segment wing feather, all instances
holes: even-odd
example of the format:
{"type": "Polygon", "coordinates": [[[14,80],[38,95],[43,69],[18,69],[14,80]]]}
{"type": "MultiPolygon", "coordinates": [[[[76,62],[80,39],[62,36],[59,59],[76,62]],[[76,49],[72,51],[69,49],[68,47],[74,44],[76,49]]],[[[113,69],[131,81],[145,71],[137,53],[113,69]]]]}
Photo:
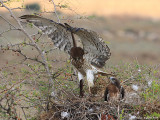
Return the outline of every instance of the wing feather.
{"type": "Polygon", "coordinates": [[[72,39],[71,32],[75,34],[81,39],[83,46],[84,52],[85,50],[85,54],[84,56],[87,61],[94,66],[100,68],[104,66],[106,61],[110,58],[111,53],[109,48],[102,39],[96,32],[82,28],[76,28],[72,27],[65,23],[64,25],[60,23],[57,23],[51,20],[37,16],[33,15],[25,15],[20,17],[21,19],[25,19],[29,22],[32,23],[40,29],[41,29],[43,33],[48,35],[49,39],[50,37],[54,44],[54,45],[58,47],[59,49],[69,53],[71,48],[73,47],[73,43],[72,39]]]}
{"type": "Polygon", "coordinates": [[[51,20],[37,16],[33,15],[25,15],[20,17],[22,19],[26,19],[26,21],[32,23],[41,30],[42,30],[42,33],[47,34],[49,38],[53,41],[54,45],[59,48],[59,49],[68,53],[69,53],[72,46],[73,46],[72,39],[70,31],[68,31],[64,25],[59,23],[57,23],[51,20]]]}
{"type": "Polygon", "coordinates": [[[75,34],[79,36],[82,42],[83,46],[83,48],[87,54],[85,54],[85,57],[88,61],[89,62],[93,65],[100,68],[104,66],[106,61],[110,58],[111,52],[110,54],[110,50],[109,48],[103,40],[96,32],[89,30],[81,28],[74,28],[73,30],[75,34]]]}

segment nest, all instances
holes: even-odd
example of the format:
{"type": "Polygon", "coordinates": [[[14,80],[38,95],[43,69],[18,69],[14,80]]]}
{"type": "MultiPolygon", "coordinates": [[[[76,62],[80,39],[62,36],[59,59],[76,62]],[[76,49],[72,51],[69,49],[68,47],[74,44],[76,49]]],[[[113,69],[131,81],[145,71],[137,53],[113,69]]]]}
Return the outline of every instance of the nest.
{"type": "Polygon", "coordinates": [[[130,115],[134,115],[138,118],[145,119],[144,113],[145,114],[150,114],[150,112],[155,112],[159,113],[160,108],[160,104],[149,104],[145,103],[137,106],[126,103],[124,103],[124,101],[105,102],[103,101],[96,102],[96,99],[93,97],[89,97],[87,98],[73,98],[66,100],[66,102],[62,104],[55,104],[57,103],[52,104],[52,106],[49,111],[42,113],[39,117],[40,120],[108,120],[113,120],[120,119],[120,117],[121,115],[123,119],[129,119],[130,115]]]}
{"type": "Polygon", "coordinates": [[[121,103],[123,102],[116,102],[112,103],[104,102],[98,102],[92,101],[92,97],[88,97],[90,98],[75,98],[71,100],[67,100],[67,102],[63,104],[53,104],[51,109],[49,111],[42,114],[41,113],[40,120],[63,120],[61,119],[68,120],[66,119],[73,120],[100,120],[98,119],[105,120],[107,116],[108,117],[112,118],[114,120],[115,118],[115,120],[119,118],[120,111],[125,108],[128,111],[133,109],[133,107],[129,105],[125,105],[121,103]]]}
{"type": "Polygon", "coordinates": [[[42,120],[107,120],[128,119],[132,116],[136,116],[137,119],[145,119],[147,113],[148,114],[155,113],[153,112],[159,113],[160,107],[160,105],[158,101],[157,102],[147,103],[139,98],[134,98],[136,97],[129,94],[133,93],[127,89],[126,91],[126,95],[124,99],[120,101],[115,101],[105,102],[103,96],[104,91],[106,87],[106,82],[105,84],[103,80],[101,80],[97,82],[95,87],[90,91],[95,95],[91,96],[87,96],[86,94],[85,98],[81,98],[70,95],[72,94],[67,94],[66,99],[62,100],[59,97],[58,102],[60,103],[55,103],[53,99],[52,103],[51,108],[47,111],[40,114],[39,119],[42,120]],[[130,99],[132,100],[134,101],[130,101],[130,99]]]}

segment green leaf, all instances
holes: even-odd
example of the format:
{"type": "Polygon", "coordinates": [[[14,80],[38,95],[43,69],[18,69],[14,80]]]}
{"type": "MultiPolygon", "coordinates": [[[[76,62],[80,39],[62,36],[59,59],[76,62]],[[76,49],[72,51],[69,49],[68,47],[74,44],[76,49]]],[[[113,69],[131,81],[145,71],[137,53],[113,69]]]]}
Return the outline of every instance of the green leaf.
{"type": "Polygon", "coordinates": [[[28,23],[28,24],[32,29],[33,27],[33,23],[28,23]]]}

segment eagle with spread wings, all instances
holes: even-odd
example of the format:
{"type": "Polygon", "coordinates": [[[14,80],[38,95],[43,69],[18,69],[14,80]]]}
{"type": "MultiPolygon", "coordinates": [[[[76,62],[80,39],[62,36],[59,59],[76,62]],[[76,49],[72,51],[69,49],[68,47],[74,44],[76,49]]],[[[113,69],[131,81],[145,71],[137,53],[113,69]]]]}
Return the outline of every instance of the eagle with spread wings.
{"type": "Polygon", "coordinates": [[[24,15],[19,18],[24,19],[28,22],[32,23],[42,31],[42,33],[47,34],[54,44],[57,47],[61,50],[69,54],[70,56],[71,62],[73,66],[77,69],[78,73],[78,78],[80,82],[80,96],[83,96],[83,86],[84,78],[86,75],[89,88],[89,92],[91,87],[95,86],[94,85],[94,76],[98,74],[106,75],[107,73],[104,72],[98,69],[104,66],[105,66],[105,62],[109,59],[111,54],[109,48],[102,39],[96,32],[82,28],[72,27],[66,23],[62,24],[49,19],[34,15],[24,15]],[[77,42],[75,39],[74,35],[77,35],[80,39],[83,46],[84,47],[77,46],[77,42]]]}

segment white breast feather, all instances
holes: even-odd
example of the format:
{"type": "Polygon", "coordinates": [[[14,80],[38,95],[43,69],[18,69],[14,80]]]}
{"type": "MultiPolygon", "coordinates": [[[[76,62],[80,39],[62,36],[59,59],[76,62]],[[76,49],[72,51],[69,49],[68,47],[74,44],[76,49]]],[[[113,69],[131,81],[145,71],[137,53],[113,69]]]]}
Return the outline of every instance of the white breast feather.
{"type": "Polygon", "coordinates": [[[94,85],[94,74],[93,70],[87,70],[86,72],[88,84],[89,87],[93,87],[94,85]]]}
{"type": "Polygon", "coordinates": [[[84,79],[84,77],[79,71],[78,73],[78,77],[79,81],[83,79],[84,79]]]}

